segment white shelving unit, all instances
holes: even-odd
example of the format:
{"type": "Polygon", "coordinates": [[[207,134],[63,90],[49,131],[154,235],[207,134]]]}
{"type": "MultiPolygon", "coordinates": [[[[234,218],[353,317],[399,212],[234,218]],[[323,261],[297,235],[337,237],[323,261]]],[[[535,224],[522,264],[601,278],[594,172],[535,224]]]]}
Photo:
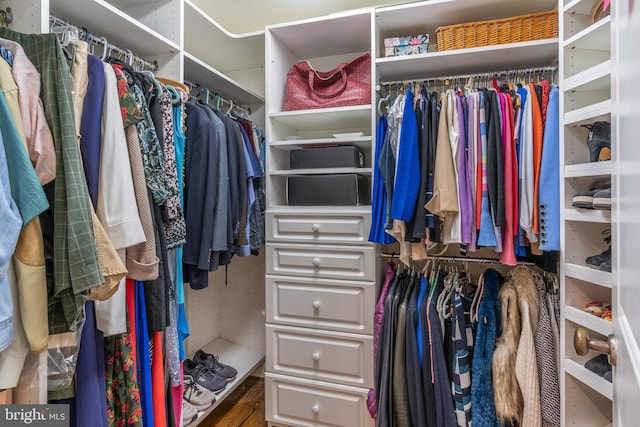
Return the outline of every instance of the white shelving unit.
{"type": "Polygon", "coordinates": [[[612,323],[581,310],[586,304],[593,301],[612,302],[611,290],[615,273],[597,270],[586,265],[585,258],[600,253],[607,248],[602,232],[610,228],[615,212],[572,208],[571,200],[575,192],[585,190],[596,179],[611,177],[614,167],[612,160],[590,163],[587,143],[588,130],[582,126],[599,121],[611,121],[612,104],[611,29],[611,17],[606,17],[594,23],[588,20],[594,2],[589,0],[563,1],[560,16],[560,71],[561,149],[561,199],[565,205],[561,215],[562,248],[561,253],[561,378],[562,418],[563,425],[603,426],[613,420],[612,406],[613,392],[612,383],[585,368],[584,364],[597,354],[591,353],[583,357],[577,355],[573,345],[573,335],[578,327],[586,328],[595,339],[606,339],[613,331],[612,323]]]}
{"type": "Polygon", "coordinates": [[[269,426],[334,425],[361,427],[373,425],[366,406],[368,389],[373,386],[373,314],[376,292],[376,259],[374,247],[367,241],[371,220],[370,206],[288,206],[287,178],[291,176],[346,173],[372,176],[372,105],[293,111],[282,111],[286,76],[290,67],[298,61],[307,60],[319,71],[328,70],[365,52],[371,52],[372,41],[373,9],[366,9],[266,27],[266,90],[268,150],[267,155],[267,191],[268,205],[266,223],[267,244],[266,259],[266,416],[269,426]],[[291,169],[290,154],[292,149],[348,145],[357,147],[364,155],[365,163],[363,168],[291,169]],[[357,136],[332,135],[356,132],[357,136]]]}
{"type": "MultiPolygon", "coordinates": [[[[29,0],[0,0],[0,8],[11,7],[15,18],[10,28],[27,33],[49,32],[49,16],[53,15],[107,39],[107,41],[151,61],[157,60],[159,67],[155,75],[179,81],[187,80],[210,88],[226,99],[253,109],[255,122],[264,127],[264,31],[237,35],[228,32],[188,0],[29,0]]],[[[236,367],[238,375],[217,398],[216,403],[199,416],[194,425],[200,422],[243,381],[260,367],[264,359],[265,344],[264,327],[264,279],[265,263],[263,255],[244,258],[235,257],[227,272],[224,268],[209,275],[210,288],[194,291],[185,285],[186,310],[191,334],[186,343],[187,354],[191,355],[201,348],[220,357],[221,361],[236,367]]]]}

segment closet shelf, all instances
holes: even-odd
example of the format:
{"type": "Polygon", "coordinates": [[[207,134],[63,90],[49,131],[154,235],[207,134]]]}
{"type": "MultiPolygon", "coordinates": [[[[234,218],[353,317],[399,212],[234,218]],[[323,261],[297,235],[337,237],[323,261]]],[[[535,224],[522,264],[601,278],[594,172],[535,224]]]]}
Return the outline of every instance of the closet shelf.
{"type": "Polygon", "coordinates": [[[578,126],[584,124],[588,124],[600,120],[605,120],[610,121],[611,107],[611,100],[609,99],[566,113],[564,121],[565,125],[578,126]]]}
{"type": "Polygon", "coordinates": [[[587,313],[576,307],[570,306],[565,306],[564,311],[566,319],[578,325],[605,336],[607,336],[613,332],[613,323],[603,319],[588,313],[587,313]]]}
{"type": "MultiPolygon", "coordinates": [[[[242,104],[249,104],[264,103],[264,96],[255,92],[199,59],[195,56],[185,51],[184,56],[184,74],[185,80],[202,85],[219,94],[224,98],[242,104]]],[[[214,98],[214,93],[211,93],[211,97],[214,98]]]]}
{"type": "Polygon", "coordinates": [[[594,2],[590,0],[573,0],[563,6],[563,13],[570,15],[576,14],[585,15],[589,15],[594,2]]]}
{"type": "Polygon", "coordinates": [[[473,22],[551,10],[557,7],[557,2],[553,0],[522,1],[502,0],[430,0],[376,8],[376,27],[380,29],[384,37],[395,37],[408,34],[419,34],[426,31],[431,32],[440,26],[468,22],[473,22]],[[495,15],[498,10],[499,16],[495,15]]]}
{"type": "Polygon", "coordinates": [[[595,177],[596,176],[611,175],[612,171],[612,163],[609,159],[608,161],[593,162],[580,164],[566,165],[564,173],[565,178],[595,177]]]}
{"type": "Polygon", "coordinates": [[[571,208],[564,210],[564,220],[567,221],[593,222],[596,223],[611,223],[611,211],[605,210],[581,209],[575,209],[571,208]]]}
{"type": "Polygon", "coordinates": [[[381,58],[376,59],[378,79],[383,81],[420,79],[422,78],[489,71],[494,70],[498,62],[503,69],[529,68],[539,66],[546,66],[553,62],[557,56],[557,50],[558,38],[548,39],[473,48],[434,52],[415,55],[381,58]]]}
{"type": "Polygon", "coordinates": [[[611,43],[610,38],[610,30],[611,16],[608,16],[593,24],[564,41],[562,45],[566,51],[574,49],[582,49],[600,51],[609,51],[611,43]]]}
{"type": "Polygon", "coordinates": [[[597,65],[572,76],[566,79],[562,89],[566,92],[570,92],[578,90],[594,91],[601,90],[610,90],[611,82],[611,60],[607,60],[597,65]]]}
{"type": "Polygon", "coordinates": [[[362,136],[364,137],[348,138],[321,138],[313,139],[295,140],[273,141],[268,143],[270,147],[285,151],[289,151],[295,149],[319,146],[349,145],[358,147],[360,150],[368,152],[371,148],[371,136],[362,136]]]}
{"type": "Polygon", "coordinates": [[[570,277],[595,284],[607,288],[612,288],[613,276],[611,272],[608,272],[594,269],[586,266],[570,263],[566,263],[564,267],[564,272],[565,276],[570,277]]]}
{"type": "Polygon", "coordinates": [[[216,395],[216,401],[207,409],[199,413],[199,417],[194,423],[189,425],[196,426],[201,422],[237,388],[264,360],[264,355],[248,349],[222,338],[218,338],[204,347],[203,351],[219,356],[220,361],[234,367],[237,371],[237,376],[233,381],[229,382],[224,390],[216,395]]]}
{"type": "Polygon", "coordinates": [[[336,130],[360,128],[370,129],[371,117],[371,105],[361,105],[363,106],[342,107],[323,109],[279,112],[269,114],[270,119],[274,122],[281,123],[299,131],[317,130],[322,129],[336,130]]]}
{"type": "Polygon", "coordinates": [[[201,58],[207,63],[224,72],[247,69],[260,68],[264,67],[265,43],[264,30],[243,34],[234,34],[229,32],[209,16],[190,0],[184,0],[184,22],[189,24],[184,26],[184,48],[196,57],[201,58]],[[203,38],[206,34],[206,43],[203,43],[203,38]]]}
{"type": "Polygon", "coordinates": [[[125,46],[137,55],[151,59],[159,53],[176,53],[180,51],[180,46],[109,3],[103,0],[57,0],[51,2],[50,6],[52,14],[73,24],[86,27],[90,32],[106,37],[108,42],[121,46],[125,46]]]}
{"type": "Polygon", "coordinates": [[[372,168],[310,168],[308,169],[296,169],[278,170],[274,170],[270,171],[270,175],[275,176],[306,175],[335,174],[353,174],[370,175],[372,172],[372,168]]]}
{"type": "Polygon", "coordinates": [[[599,394],[611,400],[613,397],[613,384],[587,369],[582,365],[571,359],[565,359],[565,371],[576,379],[589,387],[599,394]]]}

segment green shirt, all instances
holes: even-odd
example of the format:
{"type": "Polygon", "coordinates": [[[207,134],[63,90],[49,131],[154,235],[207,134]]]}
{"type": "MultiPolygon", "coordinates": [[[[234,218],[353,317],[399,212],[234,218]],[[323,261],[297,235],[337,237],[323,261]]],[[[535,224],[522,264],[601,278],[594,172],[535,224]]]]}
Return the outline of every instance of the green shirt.
{"type": "Polygon", "coordinates": [[[53,134],[56,153],[56,179],[45,187],[51,208],[40,217],[44,235],[49,305],[49,329],[51,334],[66,332],[75,328],[74,322],[83,306],[89,289],[101,284],[103,280],[96,253],[88,193],[76,132],[72,100],[70,71],[63,52],[55,34],[24,34],[2,27],[0,31],[0,37],[18,42],[42,77],[42,97],[47,122],[53,134]]]}

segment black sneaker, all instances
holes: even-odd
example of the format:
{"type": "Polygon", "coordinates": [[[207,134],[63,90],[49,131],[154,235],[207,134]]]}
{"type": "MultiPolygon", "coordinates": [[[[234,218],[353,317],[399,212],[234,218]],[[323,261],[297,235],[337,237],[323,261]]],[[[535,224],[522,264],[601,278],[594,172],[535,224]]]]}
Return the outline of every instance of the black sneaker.
{"type": "Polygon", "coordinates": [[[195,354],[193,358],[194,361],[205,366],[216,374],[224,378],[228,381],[231,381],[235,379],[237,375],[237,371],[232,367],[224,364],[219,361],[218,357],[212,354],[207,353],[202,350],[198,350],[195,354]]]}
{"type": "Polygon", "coordinates": [[[225,378],[215,373],[204,365],[196,362],[190,359],[186,359],[183,363],[184,374],[189,376],[199,385],[215,393],[219,393],[226,387],[227,383],[225,378]]]}
{"type": "Polygon", "coordinates": [[[609,248],[597,255],[590,256],[585,259],[585,263],[589,266],[603,271],[611,272],[611,238],[610,234],[611,230],[608,229],[603,232],[605,242],[609,244],[609,248]]]}

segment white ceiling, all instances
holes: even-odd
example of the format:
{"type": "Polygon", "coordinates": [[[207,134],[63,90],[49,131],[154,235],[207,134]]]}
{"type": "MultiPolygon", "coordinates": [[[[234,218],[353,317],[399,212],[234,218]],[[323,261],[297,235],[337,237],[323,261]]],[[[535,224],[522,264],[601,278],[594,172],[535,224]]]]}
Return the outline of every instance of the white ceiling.
{"type": "Polygon", "coordinates": [[[204,0],[192,0],[194,3],[229,32],[239,34],[263,30],[266,25],[274,24],[327,15],[328,14],[366,7],[404,3],[408,3],[412,1],[392,0],[251,0],[226,0],[222,1],[204,0]]]}

